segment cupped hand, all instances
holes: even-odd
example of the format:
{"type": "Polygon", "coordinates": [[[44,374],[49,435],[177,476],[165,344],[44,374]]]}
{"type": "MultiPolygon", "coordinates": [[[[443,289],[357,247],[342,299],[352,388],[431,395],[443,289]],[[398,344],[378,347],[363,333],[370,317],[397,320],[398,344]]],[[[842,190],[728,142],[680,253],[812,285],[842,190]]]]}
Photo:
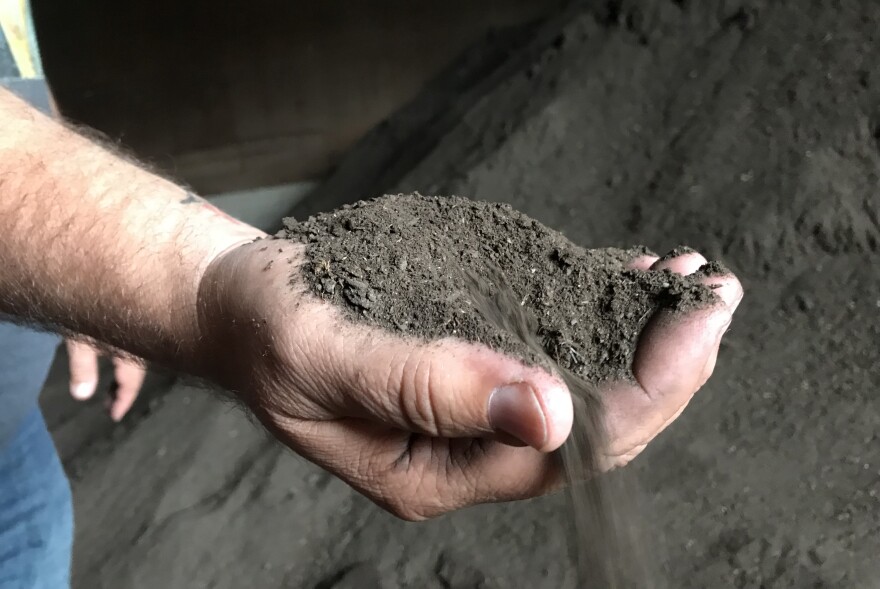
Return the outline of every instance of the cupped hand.
{"type": "MultiPolygon", "coordinates": [[[[560,486],[559,463],[551,453],[562,445],[572,429],[573,413],[571,395],[557,376],[479,345],[452,339],[426,343],[346,321],[335,308],[306,292],[305,282],[296,278],[303,256],[302,247],[282,240],[264,240],[226,252],[208,267],[198,293],[203,348],[198,371],[236,393],[285,445],[338,476],[372,500],[403,519],[420,520],[474,504],[534,497],[560,486]]],[[[626,464],[677,417],[713,371],[721,339],[742,296],[742,287],[733,275],[705,277],[718,295],[715,305],[684,314],[661,310],[650,320],[639,341],[633,368],[637,384],[619,383],[603,388],[604,419],[610,440],[605,468],[626,464]]],[[[700,254],[690,253],[664,261],[646,256],[633,261],[634,267],[692,273],[706,262],[700,254]]]]}

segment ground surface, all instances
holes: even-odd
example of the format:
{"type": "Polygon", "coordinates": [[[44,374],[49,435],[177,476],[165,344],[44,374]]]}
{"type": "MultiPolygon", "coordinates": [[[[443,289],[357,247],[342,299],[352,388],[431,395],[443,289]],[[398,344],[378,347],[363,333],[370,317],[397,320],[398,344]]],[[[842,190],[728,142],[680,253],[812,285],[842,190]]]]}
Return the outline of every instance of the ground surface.
{"type": "MultiPolygon", "coordinates": [[[[644,1],[637,13],[618,1],[564,15],[457,101],[416,127],[394,120],[363,144],[386,150],[368,161],[356,152],[329,183],[296,211],[300,215],[383,192],[415,190],[508,202],[586,246],[623,246],[641,242],[660,250],[685,242],[727,262],[740,275],[747,294],[722,350],[715,376],[678,421],[634,463],[649,496],[647,520],[667,558],[661,586],[673,588],[738,587],[877,587],[880,576],[880,337],[880,194],[880,118],[880,63],[877,58],[880,5],[871,0],[757,3],[644,1]],[[404,152],[407,166],[388,165],[404,152]]],[[[390,519],[337,481],[270,444],[239,412],[198,391],[177,385],[117,430],[103,426],[84,409],[55,403],[51,417],[74,478],[78,524],[75,587],[417,587],[422,588],[575,587],[565,556],[565,502],[561,497],[473,509],[425,524],[406,524],[390,519]]]]}

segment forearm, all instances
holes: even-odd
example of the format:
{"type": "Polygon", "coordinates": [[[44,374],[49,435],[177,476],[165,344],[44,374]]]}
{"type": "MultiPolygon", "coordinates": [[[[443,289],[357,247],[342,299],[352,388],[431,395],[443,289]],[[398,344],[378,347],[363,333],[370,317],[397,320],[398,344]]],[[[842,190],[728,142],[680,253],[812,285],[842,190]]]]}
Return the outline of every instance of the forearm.
{"type": "Polygon", "coordinates": [[[212,206],[170,182],[144,170],[54,122],[0,89],[0,312],[51,328],[81,333],[152,361],[187,368],[193,363],[199,337],[196,308],[197,286],[207,264],[223,251],[262,235],[261,231],[227,217],[212,206]]]}

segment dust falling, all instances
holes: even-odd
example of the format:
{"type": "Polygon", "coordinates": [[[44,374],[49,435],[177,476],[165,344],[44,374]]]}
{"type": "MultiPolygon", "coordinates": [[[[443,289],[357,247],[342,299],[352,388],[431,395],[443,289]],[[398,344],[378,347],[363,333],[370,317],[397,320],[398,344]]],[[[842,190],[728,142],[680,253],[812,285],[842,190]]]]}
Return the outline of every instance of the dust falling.
{"type": "Polygon", "coordinates": [[[660,589],[659,577],[637,514],[636,486],[631,473],[620,472],[595,476],[601,469],[602,454],[608,443],[602,420],[602,401],[594,386],[554,362],[541,344],[537,320],[520,302],[499,269],[489,267],[483,277],[469,270],[465,271],[465,286],[474,307],[485,319],[497,328],[508,332],[534,351],[561,375],[571,394],[574,406],[574,422],[571,435],[558,452],[567,481],[569,501],[573,517],[573,541],[569,542],[577,573],[577,587],[584,589],[660,589]]]}

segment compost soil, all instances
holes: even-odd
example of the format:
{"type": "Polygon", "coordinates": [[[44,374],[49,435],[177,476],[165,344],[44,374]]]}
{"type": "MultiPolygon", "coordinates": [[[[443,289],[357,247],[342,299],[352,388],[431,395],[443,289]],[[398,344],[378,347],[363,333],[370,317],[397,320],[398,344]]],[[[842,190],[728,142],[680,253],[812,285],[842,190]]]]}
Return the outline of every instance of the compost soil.
{"type": "MultiPolygon", "coordinates": [[[[712,291],[698,283],[699,275],[684,277],[667,271],[651,272],[627,268],[631,261],[648,251],[643,246],[586,250],[552,229],[504,204],[474,201],[464,198],[398,194],[358,203],[299,222],[292,218],[286,220],[286,238],[307,244],[305,266],[293,279],[298,284],[304,276],[315,294],[343,309],[350,320],[371,323],[393,332],[412,335],[428,340],[451,337],[482,343],[537,364],[549,357],[553,364],[591,383],[632,378],[631,364],[640,331],[658,308],[683,310],[712,301],[712,291]],[[474,280],[485,281],[489,293],[510,289],[515,300],[535,321],[530,330],[541,344],[529,345],[522,336],[493,319],[473,298],[483,290],[474,280]]],[[[501,310],[502,316],[517,312],[515,308],[501,310]]]]}

